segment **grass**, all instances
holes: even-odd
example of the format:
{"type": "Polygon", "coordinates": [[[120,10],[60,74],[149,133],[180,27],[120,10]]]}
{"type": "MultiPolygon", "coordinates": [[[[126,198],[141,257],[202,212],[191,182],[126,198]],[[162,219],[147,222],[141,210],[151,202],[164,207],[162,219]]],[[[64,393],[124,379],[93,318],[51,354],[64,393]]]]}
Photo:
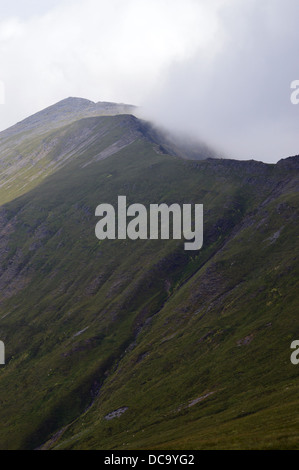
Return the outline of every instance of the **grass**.
{"type": "MultiPolygon", "coordinates": [[[[7,363],[0,371],[0,449],[37,448],[62,428],[66,429],[47,446],[59,449],[119,449],[298,448],[298,372],[290,362],[290,344],[298,336],[298,265],[295,254],[298,249],[297,223],[298,197],[293,187],[297,177],[295,171],[279,170],[273,165],[211,160],[194,162],[156,153],[149,142],[139,139],[105,160],[92,162],[93,157],[127,133],[129,124],[123,116],[85,119],[55,131],[57,143],[46,157],[48,163],[62,155],[69,141],[92,129],[93,140],[52,172],[47,171],[21,191],[17,185],[2,199],[3,231],[0,250],[1,261],[0,338],[6,343],[7,363]],[[198,252],[184,252],[183,241],[140,241],[120,240],[99,242],[95,236],[95,207],[102,202],[116,204],[118,195],[126,195],[129,203],[204,203],[204,247],[198,252]],[[124,406],[129,408],[119,419],[105,420],[106,415],[124,406]],[[189,402],[212,392],[209,396],[190,408],[189,402]]],[[[41,144],[37,139],[28,150],[28,156],[41,144]]],[[[33,175],[37,168],[27,168],[33,175]]]]}

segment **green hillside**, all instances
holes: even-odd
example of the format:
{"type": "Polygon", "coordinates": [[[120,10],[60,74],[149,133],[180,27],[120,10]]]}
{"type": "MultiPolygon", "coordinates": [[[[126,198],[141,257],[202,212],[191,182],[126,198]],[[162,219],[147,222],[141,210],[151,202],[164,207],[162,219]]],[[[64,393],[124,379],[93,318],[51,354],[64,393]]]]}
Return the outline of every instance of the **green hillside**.
{"type": "Polygon", "coordinates": [[[157,134],[153,135],[145,123],[130,115],[86,117],[66,123],[64,118],[55,129],[44,129],[42,134],[23,128],[23,136],[6,134],[0,141],[1,183],[0,192],[0,339],[6,344],[6,365],[0,368],[0,449],[224,449],[272,448],[299,449],[298,367],[290,363],[291,342],[299,338],[298,301],[298,180],[299,156],[282,160],[277,165],[216,159],[197,161],[178,158],[179,151],[171,153],[157,134]],[[204,204],[204,245],[200,251],[184,252],[183,241],[130,240],[100,241],[95,237],[95,208],[101,203],[117,204],[118,195],[126,195],[129,203],[204,204]]]}

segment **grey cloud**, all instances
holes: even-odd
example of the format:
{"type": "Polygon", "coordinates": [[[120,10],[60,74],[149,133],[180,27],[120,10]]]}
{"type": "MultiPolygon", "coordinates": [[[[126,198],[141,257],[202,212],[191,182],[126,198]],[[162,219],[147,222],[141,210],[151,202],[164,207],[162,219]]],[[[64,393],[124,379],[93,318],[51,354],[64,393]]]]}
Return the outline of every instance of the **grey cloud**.
{"type": "Polygon", "coordinates": [[[6,103],[0,106],[0,130],[27,116],[68,96],[79,96],[96,101],[126,102],[143,106],[143,115],[167,127],[202,140],[227,156],[244,159],[253,158],[269,162],[298,153],[298,131],[299,107],[291,104],[291,82],[299,78],[298,55],[299,31],[298,26],[299,0],[67,0],[46,0],[37,4],[36,0],[28,0],[26,13],[22,0],[12,0],[9,9],[3,10],[0,22],[0,81],[6,85],[6,103]]]}
{"type": "Polygon", "coordinates": [[[219,21],[225,34],[221,36],[223,44],[213,58],[205,57],[200,51],[187,61],[174,64],[169,70],[163,86],[152,94],[144,105],[144,110],[154,119],[173,129],[188,132],[209,143],[227,156],[244,159],[253,158],[274,163],[280,158],[299,153],[298,129],[299,119],[299,106],[292,105],[290,99],[291,92],[290,85],[292,81],[299,78],[298,56],[299,30],[296,23],[299,11],[299,3],[295,0],[266,0],[264,1],[233,2],[225,5],[219,13],[219,21]]]}

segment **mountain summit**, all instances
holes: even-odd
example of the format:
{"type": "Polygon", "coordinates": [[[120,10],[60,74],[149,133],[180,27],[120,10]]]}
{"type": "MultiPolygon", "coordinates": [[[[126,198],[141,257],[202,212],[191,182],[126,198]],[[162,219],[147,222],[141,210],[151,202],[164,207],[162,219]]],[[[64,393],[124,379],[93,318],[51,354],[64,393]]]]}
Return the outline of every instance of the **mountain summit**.
{"type": "Polygon", "coordinates": [[[77,120],[85,117],[102,116],[106,116],[122,114],[134,114],[137,108],[131,105],[102,102],[95,103],[86,99],[73,97],[69,97],[27,118],[13,126],[7,130],[0,133],[0,141],[8,136],[15,135],[24,132],[33,131],[35,134],[45,132],[60,127],[64,124],[69,124],[77,120]]]}
{"type": "Polygon", "coordinates": [[[74,156],[86,152],[86,160],[84,164],[110,156],[139,139],[151,144],[157,153],[163,153],[186,158],[204,159],[210,157],[214,157],[215,153],[202,143],[190,142],[155,127],[150,123],[136,117],[137,108],[130,105],[103,102],[95,103],[91,101],[79,98],[68,98],[41,111],[0,133],[0,152],[1,156],[0,179],[0,196],[2,193],[2,201],[6,201],[27,191],[43,179],[64,166],[74,156]]]}

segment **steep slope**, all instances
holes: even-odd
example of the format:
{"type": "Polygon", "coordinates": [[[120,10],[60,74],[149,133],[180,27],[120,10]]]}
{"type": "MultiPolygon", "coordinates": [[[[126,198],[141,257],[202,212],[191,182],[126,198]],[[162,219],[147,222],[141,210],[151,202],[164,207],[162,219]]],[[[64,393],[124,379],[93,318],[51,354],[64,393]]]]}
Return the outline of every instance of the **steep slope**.
{"type": "MultiPolygon", "coordinates": [[[[110,103],[94,103],[90,101],[78,98],[68,98],[30,117],[10,128],[0,133],[0,202],[2,203],[24,193],[61,167],[71,158],[73,153],[81,148],[87,149],[91,144],[97,144],[101,139],[118,126],[119,121],[113,122],[113,118],[126,113],[133,113],[136,108],[129,105],[121,105],[110,103]],[[95,119],[106,115],[106,120],[95,119]],[[107,116],[112,116],[110,121],[107,116]]],[[[117,142],[117,138],[129,131],[130,122],[126,122],[128,128],[121,132],[121,124],[119,128],[119,133],[112,137],[111,143],[117,142]]]]}
{"type": "MultiPolygon", "coordinates": [[[[298,236],[298,158],[282,161],[271,172],[267,169],[253,170],[255,164],[237,164],[233,162],[212,162],[199,164],[198,170],[219,179],[227,172],[225,186],[238,175],[245,175],[240,187],[233,192],[236,197],[231,207],[243,213],[237,223],[228,212],[210,228],[206,225],[206,247],[211,248],[217,229],[221,242],[209,257],[195,268],[195,260],[189,277],[171,285],[169,295],[162,308],[147,320],[133,341],[105,381],[94,406],[67,430],[57,448],[109,448],[130,449],[134,448],[165,449],[238,448],[298,448],[298,371],[290,361],[290,344],[298,336],[298,236]],[[260,193],[261,199],[257,202],[250,190],[250,186],[260,193]],[[113,413],[117,410],[127,410],[121,417],[115,419],[113,413]],[[246,199],[249,204],[246,209],[242,205],[246,199]]],[[[227,199],[223,207],[230,208],[227,199]]]]}
{"type": "Polygon", "coordinates": [[[7,364],[0,369],[0,449],[37,448],[173,448],[298,448],[298,371],[290,362],[290,345],[298,331],[298,236],[298,157],[283,160],[276,165],[225,160],[188,161],[163,153],[156,138],[148,137],[147,125],[132,116],[87,117],[57,129],[49,138],[53,144],[45,156],[38,155],[39,141],[23,154],[24,168],[13,171],[9,198],[5,189],[0,215],[0,339],[5,342],[7,364]],[[129,203],[204,203],[204,247],[198,252],[184,252],[183,241],[121,240],[99,242],[95,236],[95,207],[103,201],[116,205],[118,195],[126,195],[129,203]],[[54,162],[51,168],[22,189],[19,177],[28,181],[29,159],[35,176],[41,162],[44,168],[54,162]]]}

